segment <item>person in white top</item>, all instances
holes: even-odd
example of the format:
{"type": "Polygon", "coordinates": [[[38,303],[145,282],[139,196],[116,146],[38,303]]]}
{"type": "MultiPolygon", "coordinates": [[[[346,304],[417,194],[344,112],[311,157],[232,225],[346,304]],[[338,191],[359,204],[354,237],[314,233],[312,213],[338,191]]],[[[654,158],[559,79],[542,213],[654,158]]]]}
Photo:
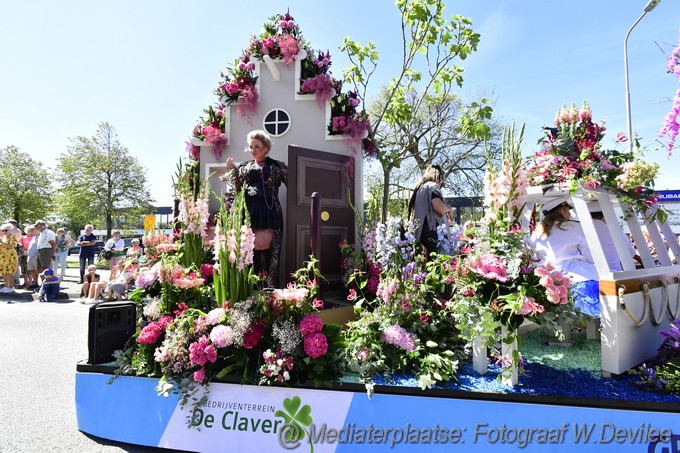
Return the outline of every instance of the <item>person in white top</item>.
{"type": "Polygon", "coordinates": [[[56,260],[55,252],[56,248],[56,234],[48,228],[46,222],[39,220],[35,224],[35,232],[39,232],[37,243],[38,254],[37,259],[38,268],[37,271],[40,275],[45,269],[52,268],[52,262],[56,260]]]}
{"type": "Polygon", "coordinates": [[[104,246],[104,250],[112,252],[112,256],[109,260],[109,264],[110,270],[113,270],[121,259],[123,258],[125,254],[124,249],[125,245],[124,240],[120,238],[120,230],[112,230],[112,237],[108,240],[104,246]]]}
{"type": "Polygon", "coordinates": [[[552,263],[556,269],[568,275],[572,284],[571,289],[575,302],[575,306],[583,313],[594,316],[599,316],[600,312],[599,299],[599,278],[593,259],[580,223],[571,220],[571,211],[572,207],[568,202],[568,197],[561,197],[549,201],[543,205],[542,210],[543,218],[537,226],[530,239],[530,244],[543,255],[543,261],[552,263]]]}

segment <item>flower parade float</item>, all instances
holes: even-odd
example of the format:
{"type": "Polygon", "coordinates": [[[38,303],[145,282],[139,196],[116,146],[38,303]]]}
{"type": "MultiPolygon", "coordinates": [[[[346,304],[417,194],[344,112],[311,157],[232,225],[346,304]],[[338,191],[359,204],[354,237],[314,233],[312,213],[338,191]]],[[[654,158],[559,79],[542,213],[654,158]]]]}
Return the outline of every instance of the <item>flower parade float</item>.
{"type": "MultiPolygon", "coordinates": [[[[358,240],[341,243],[348,302],[354,305],[354,316],[343,320],[329,315],[318,287],[324,277],[313,255],[293,275],[286,288],[264,288],[262,277],[252,273],[254,240],[242,194],[212,197],[201,157],[218,152],[232,140],[223,132],[232,119],[223,105],[206,110],[207,120],[194,129],[193,161],[179,167],[175,185],[179,200],[176,235],[148,233],[130,302],[104,303],[91,308],[90,347],[109,334],[127,333],[113,355],[100,352],[77,365],[75,397],[79,429],[88,434],[127,443],[189,451],[433,451],[482,451],[523,449],[530,451],[669,451],[680,442],[676,368],[680,360],[680,332],[676,321],[679,294],[676,269],[661,239],[669,232],[647,191],[653,181],[632,155],[609,155],[599,150],[602,129],[594,127],[588,109],[561,111],[558,128],[526,167],[520,156],[521,133],[505,132],[502,162],[487,169],[484,219],[469,230],[441,234],[442,253],[425,260],[413,234],[416,225],[400,217],[361,227],[358,240]],[[540,258],[525,240],[535,219],[533,206],[568,194],[587,236],[601,280],[601,340],[587,340],[571,328],[585,325],[583,315],[574,309],[570,279],[540,258]],[[609,272],[587,203],[596,198],[612,231],[624,215],[637,244],[648,244],[632,212],[644,210],[651,249],[638,245],[642,266],[639,270],[625,254],[623,240],[614,238],[623,271],[609,272]],[[648,365],[633,377],[627,370],[647,361],[648,365]],[[209,213],[216,198],[220,212],[209,213]]],[[[217,88],[223,104],[237,103],[243,116],[250,119],[261,100],[254,67],[304,62],[311,75],[298,81],[297,91],[329,106],[326,132],[366,146],[355,99],[327,77],[328,53],[300,52],[301,34],[289,13],[275,16],[249,46],[249,52],[217,88]]]]}

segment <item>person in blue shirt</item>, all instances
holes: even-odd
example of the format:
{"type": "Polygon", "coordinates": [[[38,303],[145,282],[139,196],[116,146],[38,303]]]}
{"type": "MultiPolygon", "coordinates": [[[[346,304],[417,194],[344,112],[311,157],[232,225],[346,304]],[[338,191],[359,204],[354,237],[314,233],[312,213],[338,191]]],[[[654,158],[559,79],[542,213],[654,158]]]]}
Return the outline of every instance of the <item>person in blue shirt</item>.
{"type": "Polygon", "coordinates": [[[95,256],[95,248],[97,237],[93,234],[94,226],[89,224],[85,226],[84,233],[80,235],[75,245],[81,248],[79,256],[80,260],[80,284],[82,284],[85,273],[86,265],[93,265],[95,256]]]}
{"type": "Polygon", "coordinates": [[[61,280],[58,276],[54,275],[54,271],[51,269],[47,269],[40,275],[44,278],[39,292],[39,299],[41,302],[48,301],[53,301],[56,297],[60,289],[60,284],[61,280]]]}

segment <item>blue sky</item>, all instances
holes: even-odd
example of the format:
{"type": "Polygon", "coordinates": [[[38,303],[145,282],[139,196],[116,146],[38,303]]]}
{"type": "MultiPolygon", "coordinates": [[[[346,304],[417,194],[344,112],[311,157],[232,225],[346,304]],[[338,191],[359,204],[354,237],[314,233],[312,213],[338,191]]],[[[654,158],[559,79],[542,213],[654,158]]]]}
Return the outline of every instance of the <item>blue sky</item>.
{"type": "MultiPolygon", "coordinates": [[[[332,51],[334,73],[338,78],[347,62],[337,49],[346,35],[365,43],[373,39],[381,55],[374,89],[394,76],[400,65],[400,21],[392,0],[348,0],[333,3],[307,0],[274,1],[254,0],[246,2],[165,0],[100,2],[84,1],[55,2],[51,1],[16,2],[1,0],[0,5],[0,147],[14,145],[51,167],[67,147],[69,138],[93,135],[99,122],[107,121],[117,129],[120,141],[146,166],[153,195],[159,205],[168,205],[172,199],[171,178],[179,158],[185,156],[184,143],[202,110],[217,99],[211,94],[221,71],[236,58],[269,16],[289,9],[313,48],[332,51]]],[[[495,112],[506,122],[526,123],[525,150],[531,153],[542,134],[540,127],[551,124],[557,110],[564,104],[589,102],[595,120],[606,120],[608,140],[626,129],[623,42],[626,32],[643,11],[646,0],[448,0],[446,15],[461,14],[472,18],[474,29],[482,34],[479,50],[460,64],[465,68],[463,95],[471,99],[478,92],[493,93],[497,101],[495,112]]],[[[680,150],[669,159],[655,137],[679,82],[665,71],[665,56],[677,43],[680,24],[680,4],[673,0],[663,0],[634,30],[628,43],[633,127],[641,137],[649,158],[662,164],[662,175],[657,180],[657,189],[680,189],[680,150]]]]}

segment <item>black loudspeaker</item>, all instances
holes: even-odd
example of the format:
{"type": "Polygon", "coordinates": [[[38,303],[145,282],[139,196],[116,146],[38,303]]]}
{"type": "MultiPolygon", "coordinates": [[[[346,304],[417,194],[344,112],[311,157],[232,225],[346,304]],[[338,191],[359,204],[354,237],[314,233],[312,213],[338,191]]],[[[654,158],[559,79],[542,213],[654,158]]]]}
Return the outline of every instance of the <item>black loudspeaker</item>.
{"type": "Polygon", "coordinates": [[[91,365],[106,363],[114,361],[113,354],[115,350],[123,349],[130,338],[135,333],[136,325],[136,307],[134,302],[104,302],[90,307],[88,329],[88,350],[89,354],[88,361],[91,365]]]}

